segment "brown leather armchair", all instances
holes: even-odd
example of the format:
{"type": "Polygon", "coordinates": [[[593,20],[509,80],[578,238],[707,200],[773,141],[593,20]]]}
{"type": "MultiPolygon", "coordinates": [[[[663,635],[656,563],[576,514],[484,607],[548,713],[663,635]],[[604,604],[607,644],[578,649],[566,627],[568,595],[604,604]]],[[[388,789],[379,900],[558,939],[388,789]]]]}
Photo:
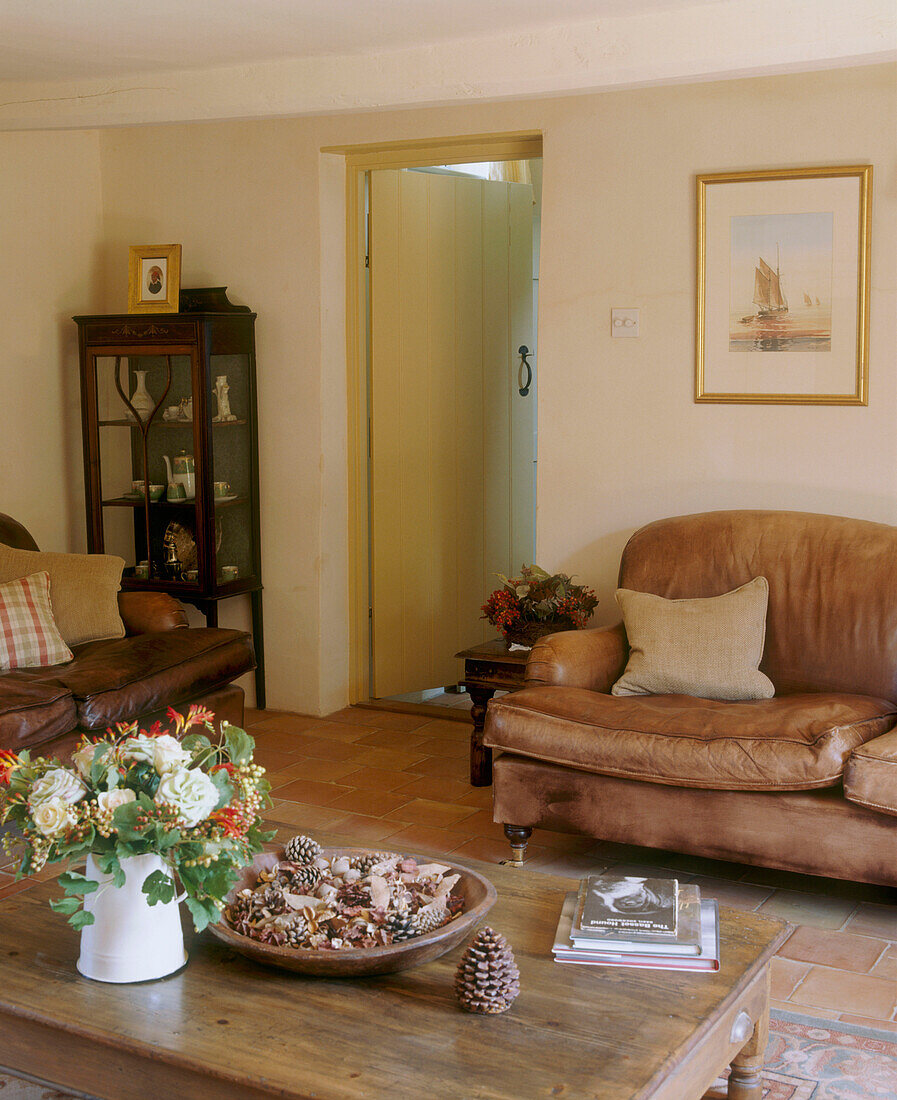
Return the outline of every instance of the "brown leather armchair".
{"type": "MultiPolygon", "coordinates": [[[[158,719],[165,722],[169,705],[185,711],[194,702],[214,711],[216,719],[242,725],[245,693],[231,681],[256,667],[250,636],[243,631],[189,627],[185,610],[177,600],[163,592],[121,591],[118,596],[119,609],[127,634],[122,638],[91,642],[73,648],[74,660],[62,665],[0,672],[0,747],[17,751],[24,748],[55,756],[69,752],[84,733],[98,736],[115,723],[137,721],[144,727],[158,719]]],[[[0,542],[18,549],[37,550],[37,544],[25,527],[10,517],[0,514],[0,542]]]]}
{"type": "Polygon", "coordinates": [[[761,669],[776,685],[775,699],[733,703],[675,695],[614,697],[608,693],[627,663],[628,648],[624,626],[551,635],[535,644],[527,664],[525,689],[490,702],[483,740],[495,751],[493,817],[504,825],[516,859],[522,860],[531,830],[539,826],[603,839],[897,887],[897,528],[848,518],[788,512],[734,511],[663,519],[636,532],[623,550],[619,586],[673,599],[716,596],[761,575],[770,582],[766,642],[761,669]]]}

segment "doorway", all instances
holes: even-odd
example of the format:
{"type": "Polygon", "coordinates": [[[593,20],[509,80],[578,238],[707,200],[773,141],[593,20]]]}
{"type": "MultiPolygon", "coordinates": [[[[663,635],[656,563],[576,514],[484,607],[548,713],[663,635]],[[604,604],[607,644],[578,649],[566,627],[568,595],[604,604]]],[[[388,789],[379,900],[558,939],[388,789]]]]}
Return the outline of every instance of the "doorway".
{"type": "Polygon", "coordinates": [[[512,573],[534,557],[536,315],[541,138],[536,135],[474,138],[428,149],[376,150],[350,158],[350,275],[349,348],[357,385],[350,423],[355,441],[353,519],[355,636],[353,640],[354,702],[428,692],[456,682],[461,668],[453,653],[495,634],[481,617],[481,604],[497,583],[494,572],[512,573]]]}

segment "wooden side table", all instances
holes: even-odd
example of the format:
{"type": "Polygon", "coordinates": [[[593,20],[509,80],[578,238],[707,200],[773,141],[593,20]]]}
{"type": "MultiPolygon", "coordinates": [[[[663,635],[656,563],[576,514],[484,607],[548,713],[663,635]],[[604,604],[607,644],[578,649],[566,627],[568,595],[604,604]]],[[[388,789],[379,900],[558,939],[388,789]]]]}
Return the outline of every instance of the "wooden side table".
{"type": "Polygon", "coordinates": [[[483,733],[487,704],[497,690],[510,691],[518,690],[524,686],[525,667],[530,652],[525,650],[509,651],[504,639],[497,639],[460,651],[455,656],[465,661],[463,684],[470,695],[472,703],[471,714],[474,726],[470,742],[470,782],[472,786],[489,786],[492,782],[492,751],[483,745],[483,733]]]}

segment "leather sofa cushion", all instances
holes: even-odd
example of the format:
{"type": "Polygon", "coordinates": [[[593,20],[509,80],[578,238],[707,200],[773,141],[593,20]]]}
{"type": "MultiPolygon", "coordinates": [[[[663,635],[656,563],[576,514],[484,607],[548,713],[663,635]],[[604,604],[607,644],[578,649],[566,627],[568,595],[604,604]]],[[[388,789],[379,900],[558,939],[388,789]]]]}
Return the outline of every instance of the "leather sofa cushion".
{"type": "Polygon", "coordinates": [[[865,696],[811,693],[744,702],[722,702],[681,695],[615,697],[578,688],[543,686],[515,692],[489,704],[484,737],[487,746],[588,771],[669,785],[726,790],[798,790],[829,786],[840,782],[846,759],[855,748],[889,730],[897,719],[897,704],[865,696]]]}
{"type": "Polygon", "coordinates": [[[844,793],[848,800],[881,812],[897,816],[897,728],[874,740],[866,743],[851,754],[846,766],[844,776],[844,793]]]}
{"type": "Polygon", "coordinates": [[[56,680],[70,690],[75,699],[78,724],[83,728],[104,730],[111,725],[212,691],[256,667],[250,636],[242,631],[213,628],[192,628],[139,635],[118,640],[92,643],[76,648],[73,662],[52,670],[56,680]]]}
{"type": "Polygon", "coordinates": [[[77,726],[76,705],[71,693],[65,686],[52,679],[42,682],[16,672],[0,674],[0,748],[16,751],[39,745],[77,726]]]}

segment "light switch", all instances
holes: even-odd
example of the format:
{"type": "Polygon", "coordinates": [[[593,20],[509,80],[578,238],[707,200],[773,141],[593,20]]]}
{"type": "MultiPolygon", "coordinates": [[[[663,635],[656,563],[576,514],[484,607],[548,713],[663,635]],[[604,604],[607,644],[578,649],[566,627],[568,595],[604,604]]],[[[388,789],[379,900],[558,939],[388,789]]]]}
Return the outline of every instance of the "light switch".
{"type": "Polygon", "coordinates": [[[621,309],[616,307],[612,311],[612,337],[634,338],[639,336],[639,309],[635,308],[621,309]]]}

